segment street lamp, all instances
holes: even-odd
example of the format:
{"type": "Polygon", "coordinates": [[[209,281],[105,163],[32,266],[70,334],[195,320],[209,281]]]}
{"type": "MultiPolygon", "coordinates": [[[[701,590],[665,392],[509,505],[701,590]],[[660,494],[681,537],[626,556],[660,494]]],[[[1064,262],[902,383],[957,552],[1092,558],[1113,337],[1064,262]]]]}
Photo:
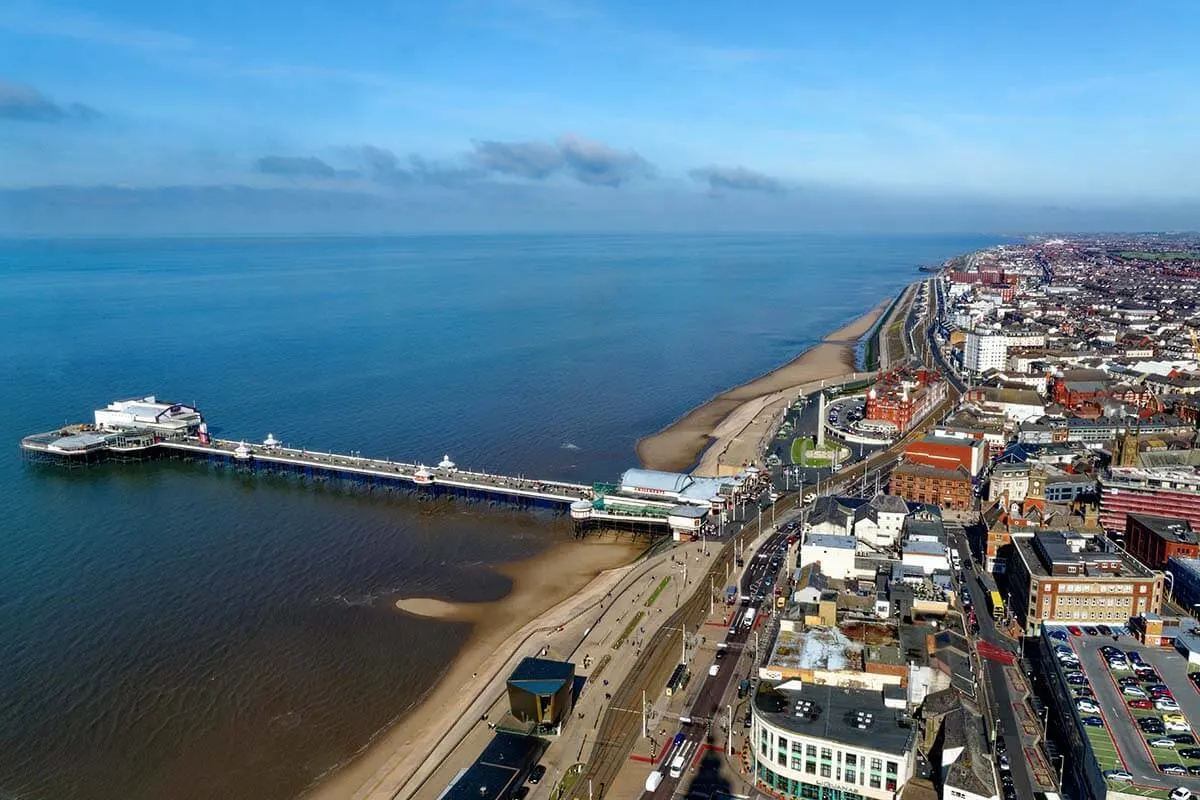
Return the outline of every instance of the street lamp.
{"type": "Polygon", "coordinates": [[[732,705],[727,703],[727,712],[726,755],[732,755],[732,705]]]}

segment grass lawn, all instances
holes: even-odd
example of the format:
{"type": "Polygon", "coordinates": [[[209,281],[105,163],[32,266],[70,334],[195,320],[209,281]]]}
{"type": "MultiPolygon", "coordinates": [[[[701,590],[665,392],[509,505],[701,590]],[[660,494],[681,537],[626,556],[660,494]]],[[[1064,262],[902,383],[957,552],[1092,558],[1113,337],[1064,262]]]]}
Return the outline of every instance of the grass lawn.
{"type": "Polygon", "coordinates": [[[645,603],[645,607],[651,607],[656,601],[669,584],[671,577],[667,576],[662,579],[645,603]]]}
{"type": "Polygon", "coordinates": [[[613,645],[613,650],[618,650],[624,642],[632,633],[636,629],[640,622],[644,617],[646,612],[642,611],[638,611],[631,620],[613,645]]]}
{"type": "Polygon", "coordinates": [[[804,465],[807,451],[813,446],[813,440],[805,437],[798,437],[792,441],[790,454],[792,463],[796,465],[804,465]]]}

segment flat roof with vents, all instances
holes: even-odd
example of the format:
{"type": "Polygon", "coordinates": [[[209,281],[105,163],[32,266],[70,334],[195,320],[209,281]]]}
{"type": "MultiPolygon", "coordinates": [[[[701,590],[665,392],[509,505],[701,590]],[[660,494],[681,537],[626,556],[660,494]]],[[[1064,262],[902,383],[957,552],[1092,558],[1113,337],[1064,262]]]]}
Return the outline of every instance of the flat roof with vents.
{"type": "Polygon", "coordinates": [[[762,683],[754,696],[755,711],[764,721],[802,736],[828,740],[848,746],[864,748],[901,756],[913,746],[915,730],[898,709],[886,707],[882,691],[854,689],[805,682],[799,689],[795,688],[796,681],[775,687],[762,683]]]}

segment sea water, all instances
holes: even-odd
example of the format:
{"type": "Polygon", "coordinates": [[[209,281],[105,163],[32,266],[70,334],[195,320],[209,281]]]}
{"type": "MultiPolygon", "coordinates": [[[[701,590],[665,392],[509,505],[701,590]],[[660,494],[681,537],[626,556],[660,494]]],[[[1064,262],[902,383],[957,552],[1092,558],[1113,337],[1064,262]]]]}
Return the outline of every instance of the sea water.
{"type": "Polygon", "coordinates": [[[492,565],[533,555],[570,536],[569,524],[547,515],[255,477],[189,463],[110,464],[82,470],[45,469],[21,461],[19,437],[81,420],[111,400],[151,394],[200,407],[216,436],[257,441],[272,433],[288,445],[431,463],[447,454],[464,467],[585,482],[614,480],[635,462],[634,443],[726,388],[769,370],[919,277],[914,267],[993,243],[977,236],[482,236],[51,240],[0,240],[0,438],[9,444],[0,473],[0,797],[135,800],[143,798],[287,799],[348,757],[423,695],[466,640],[466,625],[408,617],[393,610],[395,596],[428,595],[454,600],[495,600],[509,589],[492,565]]]}

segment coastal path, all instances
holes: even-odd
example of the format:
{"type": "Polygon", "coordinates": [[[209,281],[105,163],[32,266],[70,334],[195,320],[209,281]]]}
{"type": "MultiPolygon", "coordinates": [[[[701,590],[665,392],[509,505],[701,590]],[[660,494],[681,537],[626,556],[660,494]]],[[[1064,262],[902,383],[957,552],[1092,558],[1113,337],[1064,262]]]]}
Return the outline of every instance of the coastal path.
{"type": "MultiPolygon", "coordinates": [[[[435,800],[463,768],[468,767],[491,739],[493,721],[501,719],[509,710],[504,681],[522,658],[544,652],[547,656],[574,661],[581,676],[591,677],[577,701],[572,715],[540,761],[548,769],[544,780],[532,789],[531,798],[547,798],[557,782],[585,753],[596,740],[598,723],[605,710],[616,704],[608,684],[616,682],[642,658],[651,628],[665,622],[675,594],[667,590],[647,605],[664,575],[671,575],[672,583],[683,580],[679,569],[685,562],[697,577],[704,574],[717,555],[712,542],[705,557],[701,541],[673,547],[632,565],[601,575],[580,593],[522,627],[482,664],[455,707],[438,716],[451,723],[437,740],[399,748],[384,766],[352,796],[357,800],[435,800]],[[645,615],[627,638],[621,638],[639,611],[645,615]]],[[[640,711],[640,696],[630,709],[640,711]]],[[[637,713],[626,713],[639,726],[637,713]]],[[[692,579],[693,589],[700,587],[702,581],[692,579]]],[[[678,641],[672,652],[678,658],[678,641]]]]}

